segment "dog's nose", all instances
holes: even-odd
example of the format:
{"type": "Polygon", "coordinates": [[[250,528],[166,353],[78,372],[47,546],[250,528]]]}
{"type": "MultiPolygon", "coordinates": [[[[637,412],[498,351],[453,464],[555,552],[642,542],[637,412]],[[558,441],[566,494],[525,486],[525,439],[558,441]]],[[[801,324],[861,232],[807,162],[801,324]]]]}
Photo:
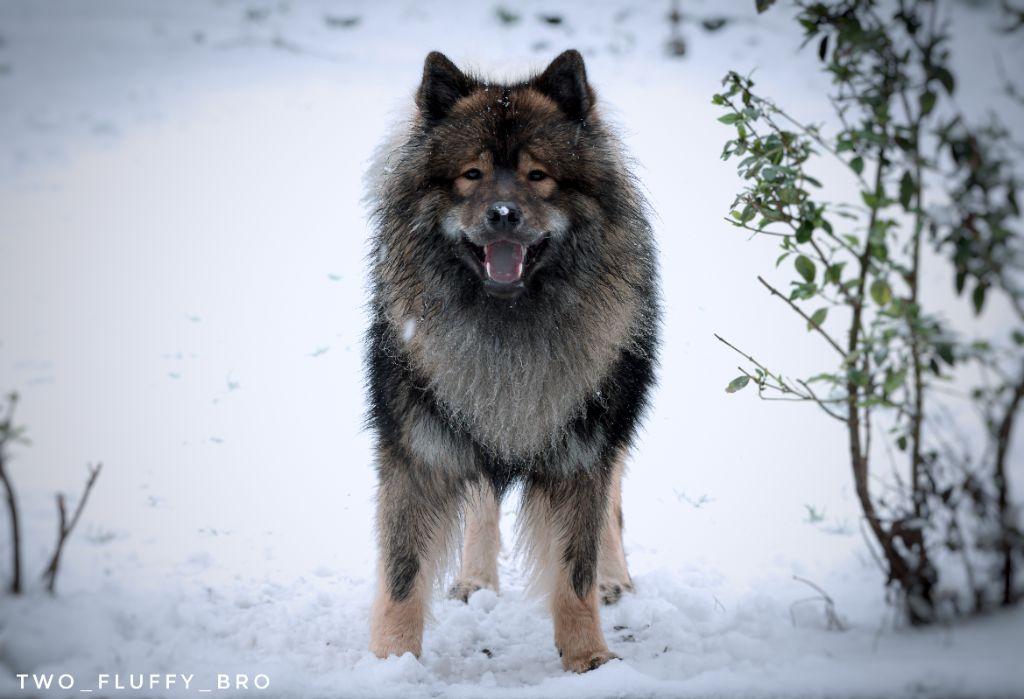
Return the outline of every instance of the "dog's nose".
{"type": "Polygon", "coordinates": [[[504,201],[500,201],[492,204],[488,209],[486,214],[486,218],[491,227],[498,230],[507,231],[513,230],[519,226],[522,220],[522,212],[519,206],[512,202],[504,201]]]}

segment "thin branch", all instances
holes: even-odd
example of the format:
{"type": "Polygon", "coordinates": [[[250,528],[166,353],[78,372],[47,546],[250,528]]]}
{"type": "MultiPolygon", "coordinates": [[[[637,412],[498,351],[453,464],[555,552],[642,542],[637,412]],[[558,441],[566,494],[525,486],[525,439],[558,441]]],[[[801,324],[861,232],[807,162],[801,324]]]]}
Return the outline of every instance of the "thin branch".
{"type": "Polygon", "coordinates": [[[57,543],[52,558],[42,576],[47,579],[47,589],[52,595],[55,590],[55,584],[60,562],[60,558],[65,544],[80,517],[92,489],[102,468],[102,464],[98,463],[95,467],[89,467],[89,475],[82,495],[70,520],[67,519],[64,495],[59,493],[56,497],[59,519],[59,527],[57,543]]]}
{"type": "Polygon", "coordinates": [[[1003,595],[1002,604],[1009,607],[1015,599],[1013,561],[1013,547],[1010,541],[1009,532],[1013,528],[1012,513],[1008,495],[1009,489],[1006,462],[1017,414],[1024,396],[1024,372],[1022,372],[996,432],[995,480],[998,491],[998,508],[1001,519],[1000,525],[1003,553],[1002,571],[1003,577],[1003,595]]]}
{"type": "Polygon", "coordinates": [[[760,276],[756,279],[763,285],[775,296],[777,296],[781,299],[803,318],[807,321],[808,325],[821,334],[828,342],[845,360],[848,355],[837,342],[817,323],[813,322],[809,316],[787,297],[773,287],[760,276]]]}
{"type": "Polygon", "coordinates": [[[18,399],[17,393],[12,393],[9,398],[7,414],[0,426],[0,480],[3,484],[5,490],[10,522],[12,545],[12,577],[9,590],[12,594],[21,594],[21,546],[20,521],[15,492],[6,468],[7,462],[7,449],[8,443],[16,438],[17,431],[13,424],[13,418],[18,399]]]}
{"type": "MultiPolygon", "coordinates": [[[[817,396],[808,384],[808,383],[802,380],[798,380],[798,382],[808,393],[813,401],[817,403],[827,414],[845,424],[848,423],[848,419],[834,412],[827,407],[824,401],[817,396]]],[[[845,402],[845,399],[840,399],[833,402],[840,403],[845,402]]]]}
{"type": "Polygon", "coordinates": [[[820,599],[824,602],[827,625],[829,630],[845,631],[847,629],[846,625],[841,619],[836,612],[834,601],[826,591],[816,584],[804,578],[794,575],[793,579],[809,586],[819,594],[821,598],[807,598],[791,605],[791,619],[792,617],[792,606],[800,602],[816,600],[820,599]]]}
{"type": "Polygon", "coordinates": [[[740,372],[758,385],[760,399],[768,401],[808,402],[814,402],[828,415],[846,424],[847,419],[829,409],[825,403],[844,403],[845,399],[828,400],[819,398],[804,380],[796,380],[808,393],[804,394],[788,385],[780,376],[775,376],[762,364],[717,334],[713,334],[715,338],[745,358],[761,370],[764,376],[759,378],[738,366],[740,372]],[[762,391],[766,388],[797,396],[797,398],[775,398],[764,396],[762,391]],[[766,383],[769,378],[776,380],[777,384],[766,383]]]}
{"type": "Polygon", "coordinates": [[[767,368],[755,359],[727,341],[716,333],[715,332],[714,337],[727,346],[748,360],[767,374],[770,374],[767,368]]]}
{"type": "MultiPolygon", "coordinates": [[[[865,449],[861,436],[860,410],[862,406],[859,395],[859,387],[850,377],[847,382],[848,414],[848,437],[852,471],[858,500],[866,520],[888,563],[884,568],[890,580],[902,580],[906,563],[894,546],[891,533],[883,527],[869,490],[869,465],[870,453],[865,449]]],[[[863,298],[871,257],[870,235],[866,235],[864,243],[864,248],[858,259],[859,269],[858,285],[848,338],[850,355],[856,350],[862,326],[863,298]]],[[[878,163],[875,175],[874,192],[879,191],[883,181],[886,159],[886,140],[879,146],[878,163]]],[[[867,229],[870,233],[876,224],[879,208],[872,206],[867,229]]],[[[870,433],[870,425],[866,428],[870,433]]]]}
{"type": "Polygon", "coordinates": [[[782,233],[760,229],[747,225],[749,224],[742,223],[731,217],[727,216],[722,218],[737,228],[744,229],[751,232],[756,235],[763,235],[775,237],[786,238],[792,237],[795,234],[786,233],[782,233]]]}

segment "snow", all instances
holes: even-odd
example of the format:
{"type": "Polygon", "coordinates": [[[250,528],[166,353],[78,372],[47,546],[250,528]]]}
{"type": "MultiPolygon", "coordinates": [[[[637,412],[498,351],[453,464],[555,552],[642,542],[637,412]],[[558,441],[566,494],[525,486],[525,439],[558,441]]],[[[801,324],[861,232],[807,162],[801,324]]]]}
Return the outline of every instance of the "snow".
{"type": "Polygon", "coordinates": [[[417,327],[417,323],[415,319],[410,318],[404,322],[402,330],[402,338],[403,342],[407,343],[411,342],[415,335],[417,327]]]}
{"type": "MultiPolygon", "coordinates": [[[[734,19],[716,34],[685,24],[686,58],[666,57],[668,3],[521,3],[507,25],[489,3],[262,3],[251,1],[7,0],[0,9],[0,390],[20,390],[19,421],[28,426],[33,445],[17,448],[11,469],[21,494],[30,592],[20,599],[0,596],[0,696],[22,697],[15,673],[70,673],[79,684],[66,696],[96,685],[99,673],[194,673],[194,687],[216,688],[218,674],[267,675],[272,697],[445,696],[971,697],[1024,696],[1022,611],[920,633],[894,627],[878,573],[861,537],[840,428],[809,407],[777,406],[723,393],[737,363],[713,331],[786,371],[830,366],[832,360],[754,280],[769,258],[761,241],[747,241],[722,220],[738,184],[731,165],[718,160],[727,133],[709,99],[727,69],[755,69],[759,84],[809,121],[825,118],[824,80],[796,50],[800,37],[784,7],[755,19],[750,3],[686,3],[685,11],[734,19]],[[503,553],[501,594],[480,590],[466,605],[436,597],[422,657],[375,659],[366,650],[375,556],[372,531],[374,480],[369,436],[363,429],[361,336],[365,323],[367,217],[361,203],[364,171],[388,124],[407,111],[426,52],[439,47],[457,61],[503,77],[536,68],[568,46],[582,49],[605,111],[619,125],[656,212],[667,310],[661,384],[625,483],[626,550],[638,590],[602,613],[602,624],[618,660],[582,677],[562,673],[544,603],[527,596],[519,562],[503,553]],[[56,530],[53,492],[76,498],[93,461],[105,467],[65,556],[56,599],[43,594],[37,579],[56,530]],[[830,632],[818,594],[793,575],[827,590],[848,630],[830,632]],[[539,14],[563,16],[560,25],[538,20],[539,14]]],[[[956,47],[977,63],[962,98],[998,108],[980,38],[992,19],[983,11],[960,10],[956,47]]],[[[503,540],[512,542],[515,501],[504,504],[503,540]]],[[[7,575],[7,520],[0,522],[0,572],[7,575]]],[[[951,285],[945,273],[925,276],[938,297],[951,285]]],[[[144,696],[185,696],[180,686],[144,696]]],[[[260,695],[253,688],[216,695],[260,695]]],[[[1024,481],[1019,457],[1011,477],[1024,481]]]]}

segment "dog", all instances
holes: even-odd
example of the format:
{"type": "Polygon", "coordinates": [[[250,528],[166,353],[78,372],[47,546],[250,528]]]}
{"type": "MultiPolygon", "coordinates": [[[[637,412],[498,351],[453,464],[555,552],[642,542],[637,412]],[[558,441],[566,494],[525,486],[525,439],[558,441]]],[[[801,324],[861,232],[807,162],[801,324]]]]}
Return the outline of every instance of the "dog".
{"type": "Polygon", "coordinates": [[[366,344],[369,423],[376,439],[378,586],[372,610],[370,648],[378,657],[420,652],[433,581],[463,523],[462,567],[449,595],[463,600],[480,587],[498,590],[499,503],[512,486],[522,487],[521,533],[537,584],[549,595],[556,647],[566,671],[586,672],[616,657],[608,648],[600,626],[599,601],[610,603],[632,587],[622,546],[621,482],[626,455],[646,408],[655,376],[660,317],[656,253],[645,201],[616,137],[601,119],[581,54],[571,49],[556,57],[542,73],[505,85],[463,72],[440,52],[427,55],[412,117],[378,159],[372,173],[371,321],[366,344]]]}

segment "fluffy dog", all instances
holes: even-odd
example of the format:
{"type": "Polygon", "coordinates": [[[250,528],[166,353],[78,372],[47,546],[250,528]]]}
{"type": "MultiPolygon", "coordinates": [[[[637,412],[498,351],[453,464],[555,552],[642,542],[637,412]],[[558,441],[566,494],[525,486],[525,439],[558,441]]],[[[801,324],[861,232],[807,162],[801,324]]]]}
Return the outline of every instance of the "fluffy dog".
{"type": "Polygon", "coordinates": [[[366,344],[371,425],[377,437],[379,580],[371,621],[371,650],[380,657],[411,652],[419,656],[432,581],[461,520],[466,525],[461,570],[450,594],[463,599],[480,587],[498,588],[499,502],[513,484],[523,490],[522,530],[538,581],[549,594],[558,651],[567,670],[585,672],[612,658],[599,625],[598,600],[612,602],[632,587],[621,543],[621,479],[627,450],[633,440],[653,382],[659,318],[656,258],[645,202],[627,166],[619,142],[601,120],[580,53],[570,50],[557,57],[541,74],[505,85],[464,73],[441,53],[428,54],[416,98],[416,113],[397,142],[383,154],[375,168],[372,321],[366,344]]]}

